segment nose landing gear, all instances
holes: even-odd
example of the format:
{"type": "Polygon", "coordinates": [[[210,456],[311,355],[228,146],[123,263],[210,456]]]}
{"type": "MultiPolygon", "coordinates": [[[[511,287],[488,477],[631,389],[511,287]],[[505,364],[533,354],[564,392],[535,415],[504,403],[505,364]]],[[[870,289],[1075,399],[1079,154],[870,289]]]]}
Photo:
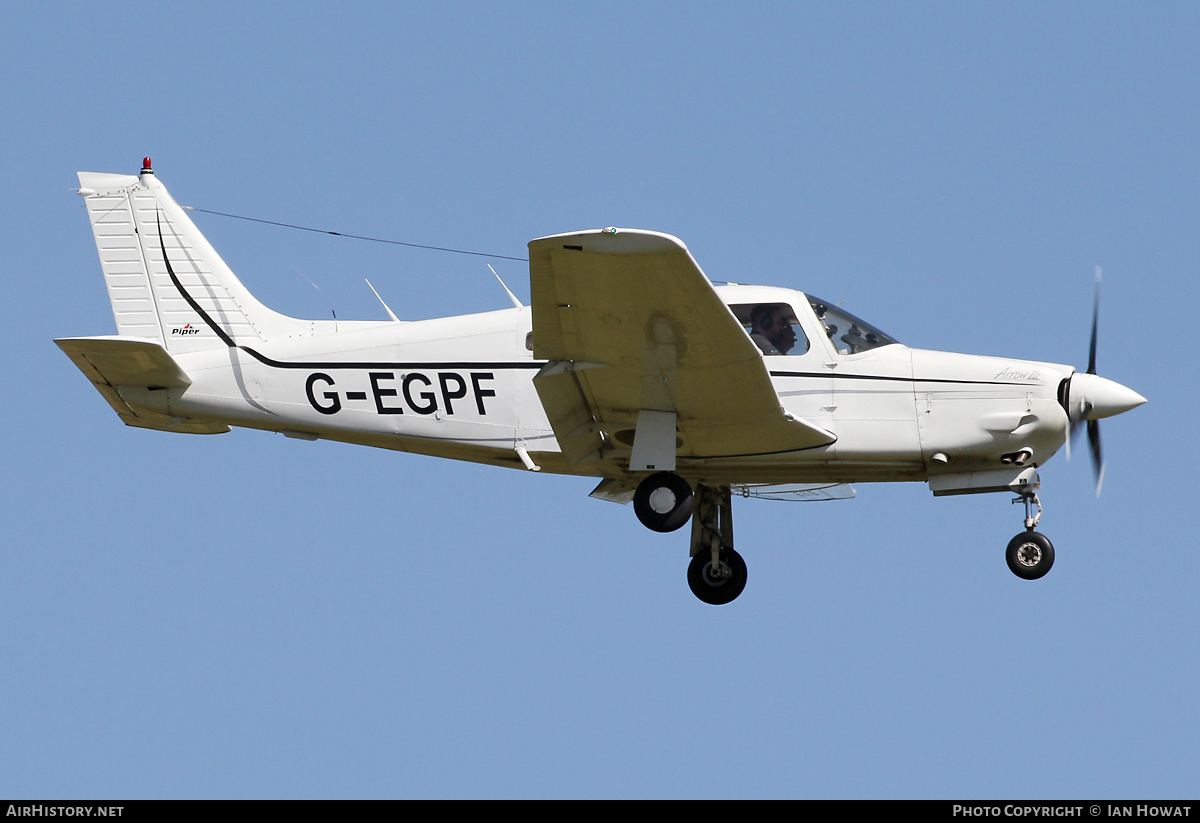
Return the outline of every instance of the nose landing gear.
{"type": "Polygon", "coordinates": [[[1054,561],[1054,550],[1050,541],[1043,534],[1030,530],[1014,537],[1008,545],[1006,553],[1007,564],[1012,572],[1019,577],[1029,580],[1041,578],[1050,570],[1054,561]]]}
{"type": "Polygon", "coordinates": [[[1027,530],[1015,536],[1009,543],[1006,552],[1006,561],[1011,571],[1017,576],[1028,580],[1039,579],[1049,572],[1054,562],[1054,549],[1049,539],[1034,530],[1040,519],[1042,507],[1035,490],[1021,491],[1019,500],[1023,501],[1026,510],[1025,525],[1027,530]],[[1036,515],[1032,510],[1036,505],[1036,515]]]}

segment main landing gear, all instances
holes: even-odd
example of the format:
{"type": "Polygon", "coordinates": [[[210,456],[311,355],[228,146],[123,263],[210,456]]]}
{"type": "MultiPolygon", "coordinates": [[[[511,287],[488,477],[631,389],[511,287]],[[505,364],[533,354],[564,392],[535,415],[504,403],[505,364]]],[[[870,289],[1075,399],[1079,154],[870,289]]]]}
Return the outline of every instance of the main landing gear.
{"type": "Polygon", "coordinates": [[[1029,490],[1020,494],[1019,500],[1024,502],[1026,513],[1025,522],[1026,530],[1016,536],[1009,542],[1006,553],[1006,561],[1011,571],[1019,577],[1029,580],[1041,578],[1049,572],[1054,562],[1054,549],[1049,539],[1034,530],[1040,519],[1042,507],[1035,491],[1029,490]],[[1036,514],[1032,511],[1036,505],[1036,514]]]}
{"type": "Polygon", "coordinates": [[[693,519],[691,546],[692,559],[688,570],[688,581],[693,594],[703,602],[713,605],[722,605],[737,599],[747,583],[747,568],[743,559],[733,548],[733,536],[731,492],[729,487],[712,487],[698,485],[696,491],[696,509],[693,519]]]}
{"type": "Polygon", "coordinates": [[[686,480],[671,472],[658,472],[642,481],[635,493],[634,506],[639,520],[650,529],[661,532],[675,531],[692,519],[691,558],[687,576],[691,591],[703,602],[714,605],[723,605],[737,598],[744,589],[747,579],[747,568],[743,559],[733,548],[731,489],[727,486],[713,487],[698,484],[694,491],[686,480]]]}
{"type": "Polygon", "coordinates": [[[685,524],[692,515],[694,500],[692,489],[686,480],[671,472],[659,472],[648,477],[639,484],[633,500],[635,513],[643,525],[652,530],[665,533],[677,530],[685,524]]]}

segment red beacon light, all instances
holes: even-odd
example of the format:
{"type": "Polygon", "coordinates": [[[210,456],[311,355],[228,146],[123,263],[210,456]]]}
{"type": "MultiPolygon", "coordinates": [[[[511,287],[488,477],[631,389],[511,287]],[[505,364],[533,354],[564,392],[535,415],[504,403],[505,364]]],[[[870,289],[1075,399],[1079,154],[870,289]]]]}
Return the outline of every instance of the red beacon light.
{"type": "Polygon", "coordinates": [[[142,173],[153,173],[152,167],[152,163],[151,158],[147,156],[143,158],[142,173]]]}

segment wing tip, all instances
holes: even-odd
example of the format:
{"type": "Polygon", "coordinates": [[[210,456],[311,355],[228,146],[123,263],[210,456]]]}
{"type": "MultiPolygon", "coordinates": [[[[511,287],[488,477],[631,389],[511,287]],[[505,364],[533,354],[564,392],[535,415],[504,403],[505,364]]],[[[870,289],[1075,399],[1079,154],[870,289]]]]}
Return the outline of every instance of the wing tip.
{"type": "Polygon", "coordinates": [[[551,235],[531,240],[528,245],[532,253],[536,248],[551,249],[558,245],[575,250],[606,254],[648,254],[673,251],[687,252],[687,246],[675,235],[650,230],[614,227],[601,228],[551,235]]]}

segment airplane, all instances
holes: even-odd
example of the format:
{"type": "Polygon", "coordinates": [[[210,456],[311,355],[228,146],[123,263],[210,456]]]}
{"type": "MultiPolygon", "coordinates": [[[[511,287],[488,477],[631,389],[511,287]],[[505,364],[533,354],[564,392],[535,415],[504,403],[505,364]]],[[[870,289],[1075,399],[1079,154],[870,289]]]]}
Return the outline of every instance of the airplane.
{"type": "Polygon", "coordinates": [[[701,601],[718,606],[735,600],[747,584],[747,564],[733,547],[732,499],[735,495],[780,500],[833,500],[855,496],[851,483],[925,481],[935,496],[1008,492],[1024,503],[1024,528],[1006,547],[1006,563],[1019,578],[1038,579],[1054,564],[1054,546],[1036,530],[1042,513],[1037,470],[1085,424],[1100,487],[1102,468],[1098,421],[1145,403],[1141,394],[1096,374],[1098,283],[1087,372],[1065,365],[910,348],[833,303],[787,288],[711,283],[679,238],[653,231],[612,227],[547,236],[528,242],[531,306],[509,294],[513,308],[447,318],[401,322],[384,302],[388,321],[301,320],[274,312],[251,295],[159,181],[147,157],[137,176],[80,172],[78,193],[85,199],[118,334],[55,340],[128,426],[190,434],[222,434],[234,426],[275,432],[303,440],[324,439],[524,470],[599,478],[591,497],[632,505],[639,522],[655,532],[673,532],[691,521],[689,587],[701,601]]]}

